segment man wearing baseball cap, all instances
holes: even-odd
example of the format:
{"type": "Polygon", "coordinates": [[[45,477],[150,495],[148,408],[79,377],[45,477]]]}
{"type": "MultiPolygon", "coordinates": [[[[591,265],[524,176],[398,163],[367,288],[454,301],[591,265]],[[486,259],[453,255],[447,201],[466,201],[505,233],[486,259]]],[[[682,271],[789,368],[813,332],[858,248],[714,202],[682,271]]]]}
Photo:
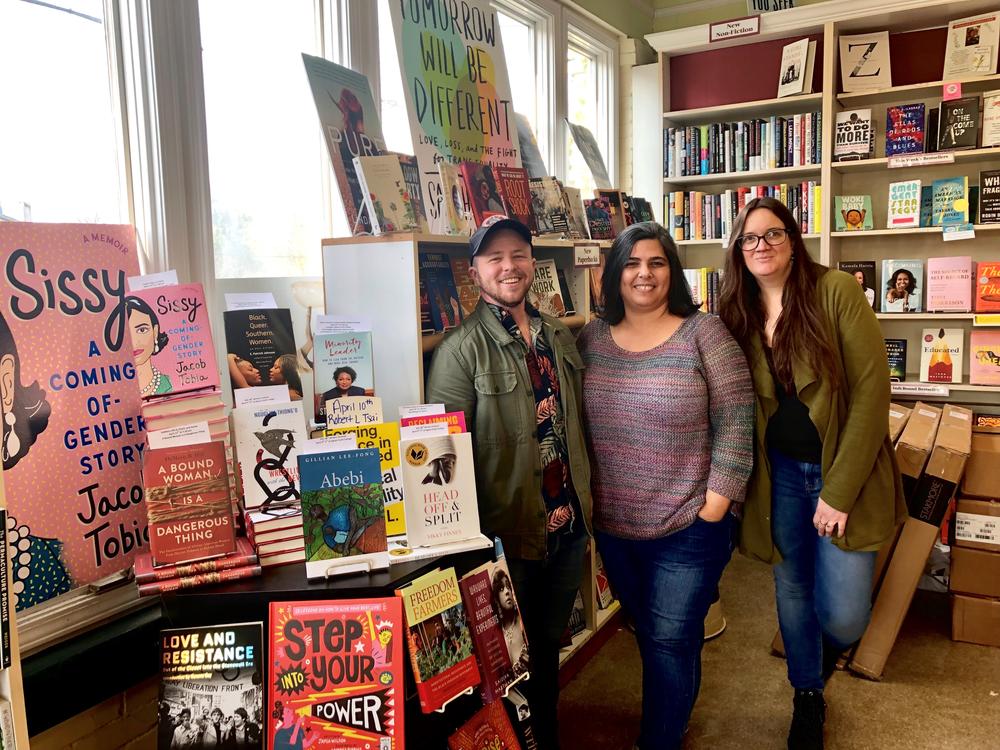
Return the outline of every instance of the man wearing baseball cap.
{"type": "Polygon", "coordinates": [[[540,749],[558,748],[557,722],[559,647],[581,579],[584,558],[591,531],[590,471],[581,419],[581,380],[583,364],[572,333],[558,319],[541,314],[525,301],[535,269],[529,228],[505,215],[488,217],[470,239],[471,275],[482,295],[476,308],[459,327],[449,332],[435,352],[426,389],[427,403],[444,403],[449,411],[463,410],[473,436],[481,526],[484,533],[501,537],[528,639],[531,678],[524,684],[540,749]]]}

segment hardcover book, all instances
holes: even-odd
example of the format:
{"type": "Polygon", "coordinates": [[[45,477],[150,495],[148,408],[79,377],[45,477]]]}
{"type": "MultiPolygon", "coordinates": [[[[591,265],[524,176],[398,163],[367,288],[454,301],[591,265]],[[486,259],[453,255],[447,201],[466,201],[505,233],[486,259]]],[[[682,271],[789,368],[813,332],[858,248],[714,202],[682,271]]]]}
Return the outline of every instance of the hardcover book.
{"type": "Polygon", "coordinates": [[[419,273],[429,300],[432,324],[435,331],[445,331],[457,326],[462,321],[462,311],[449,257],[446,253],[419,252],[418,256],[419,273]]]}
{"type": "Polygon", "coordinates": [[[511,218],[515,218],[528,227],[534,235],[538,231],[532,207],[532,199],[527,171],[522,167],[514,167],[497,166],[493,169],[500,189],[501,195],[511,218]]]}
{"type": "Polygon", "coordinates": [[[777,91],[777,98],[804,93],[806,85],[805,74],[809,53],[810,41],[807,37],[786,45],[782,49],[782,55],[779,70],[779,77],[777,91]]]}
{"type": "Polygon", "coordinates": [[[315,750],[401,750],[404,746],[404,632],[401,602],[397,597],[327,601],[270,602],[269,631],[271,668],[268,673],[268,748],[310,747],[315,750]]]}
{"type": "Polygon", "coordinates": [[[901,154],[924,153],[925,103],[914,103],[888,107],[886,114],[885,148],[887,157],[901,154]]]}
{"type": "Polygon", "coordinates": [[[843,261],[838,264],[839,270],[851,274],[859,284],[868,302],[874,310],[878,310],[877,299],[876,267],[874,260],[870,261],[843,261]]]}
{"type": "Polygon", "coordinates": [[[485,219],[494,216],[506,216],[508,212],[503,202],[496,178],[490,165],[478,162],[464,161],[459,164],[459,169],[472,205],[473,216],[477,227],[481,225],[485,219]]]}
{"type": "Polygon", "coordinates": [[[450,258],[452,272],[459,298],[463,319],[474,311],[480,299],[480,290],[469,274],[471,262],[467,257],[455,255],[450,258]]]}
{"type": "Polygon", "coordinates": [[[399,159],[394,153],[377,156],[365,156],[355,157],[354,164],[364,194],[364,203],[371,221],[371,233],[377,235],[397,232],[420,231],[421,222],[408,185],[405,180],[399,159]]]}
{"type": "Polygon", "coordinates": [[[981,137],[981,144],[982,148],[1000,146],[1000,90],[994,90],[983,93],[983,121],[981,137]]]}
{"type": "Polygon", "coordinates": [[[195,588],[260,576],[263,568],[257,563],[213,571],[195,573],[172,578],[141,583],[137,585],[139,596],[153,596],[185,589],[195,588]]]}
{"type": "Polygon", "coordinates": [[[833,156],[834,161],[842,161],[868,159],[873,153],[873,138],[871,109],[861,109],[837,113],[835,127],[835,136],[833,156]]]}
{"type": "Polygon", "coordinates": [[[326,453],[300,454],[298,458],[302,486],[301,499],[307,578],[327,578],[331,560],[350,557],[353,562],[366,562],[372,570],[388,568],[388,557],[379,450],[374,448],[326,453]]]}
{"type": "Polygon", "coordinates": [[[266,719],[263,708],[264,654],[262,647],[262,622],[250,622],[164,630],[160,631],[160,658],[161,672],[157,742],[157,750],[174,750],[178,748],[223,747],[227,746],[260,750],[264,747],[262,735],[266,719]]]}
{"type": "Polygon", "coordinates": [[[532,198],[532,210],[534,214],[539,234],[549,234],[556,233],[568,236],[570,218],[561,185],[555,177],[529,178],[529,188],[532,198]]]}
{"type": "Polygon", "coordinates": [[[1000,223],[1000,170],[980,171],[979,214],[979,223],[985,224],[994,223],[1000,223]]]}
{"type": "Polygon", "coordinates": [[[933,185],[921,185],[921,191],[919,225],[921,227],[928,227],[932,226],[933,216],[933,185]]]}
{"type": "Polygon", "coordinates": [[[834,215],[836,231],[848,231],[869,230],[873,229],[872,203],[870,195],[849,195],[841,196],[837,195],[835,199],[834,215]]]}
{"type": "Polygon", "coordinates": [[[888,88],[892,86],[888,30],[869,34],[849,35],[840,35],[839,46],[842,88],[845,93],[888,88]]]}
{"type": "Polygon", "coordinates": [[[209,560],[178,565],[172,564],[154,567],[152,555],[148,553],[138,555],[135,560],[134,575],[136,582],[140,584],[166,580],[203,573],[208,573],[255,564],[257,560],[257,555],[248,539],[244,537],[237,537],[234,551],[227,555],[209,560]]]}
{"type": "Polygon", "coordinates": [[[907,339],[888,339],[884,339],[889,367],[891,381],[902,382],[906,380],[906,371],[907,339]]]}
{"type": "MultiPolygon", "coordinates": [[[[234,390],[240,388],[283,384],[288,381],[281,370],[286,361],[298,361],[289,308],[251,310],[230,310],[223,313],[227,358],[231,383],[234,390]]],[[[302,399],[303,393],[292,394],[294,400],[302,399]]]]}
{"type": "Polygon", "coordinates": [[[972,308],[973,264],[971,256],[947,256],[927,259],[927,304],[926,308],[928,312],[946,312],[959,313],[970,312],[972,308]]]}
{"type": "Polygon", "coordinates": [[[890,183],[888,195],[887,228],[892,229],[918,227],[920,223],[920,210],[921,184],[920,180],[908,180],[890,183]]]}
{"type": "Polygon", "coordinates": [[[986,261],[977,263],[976,273],[975,312],[1000,312],[1000,261],[986,261]]]}
{"type": "Polygon", "coordinates": [[[534,280],[529,290],[528,299],[529,303],[542,313],[556,317],[564,317],[566,313],[566,308],[562,298],[555,261],[550,259],[536,261],[534,280]]]}
{"type": "Polygon", "coordinates": [[[227,473],[225,446],[220,442],[205,443],[161,448],[146,448],[143,454],[143,481],[148,519],[151,552],[156,565],[173,564],[230,554],[235,550],[235,537],[227,473]]]}
{"type": "Polygon", "coordinates": [[[951,150],[972,149],[976,148],[978,140],[979,114],[979,97],[975,96],[952,100],[942,101],[939,128],[939,135],[938,144],[939,150],[951,150]]]}
{"type": "Polygon", "coordinates": [[[329,400],[352,396],[375,396],[373,367],[372,336],[371,331],[346,331],[334,333],[319,334],[314,337],[314,377],[313,412],[316,422],[326,423],[326,404],[329,400]]]}
{"type": "Polygon", "coordinates": [[[964,329],[955,329],[935,328],[933,329],[924,329],[921,338],[921,363],[920,378],[921,382],[940,383],[962,383],[964,329]]]}
{"type": "Polygon", "coordinates": [[[300,498],[298,455],[307,437],[302,402],[234,409],[231,415],[235,440],[235,450],[243,492],[245,508],[266,510],[291,505],[297,505],[300,498]]]}
{"type": "Polygon", "coordinates": [[[611,214],[609,202],[606,198],[596,198],[592,199],[583,199],[590,237],[595,240],[606,239],[613,239],[615,234],[611,219],[611,214]]]}
{"type": "Polygon", "coordinates": [[[476,687],[481,681],[473,650],[472,639],[454,568],[435,570],[398,589],[396,594],[402,598],[407,630],[406,635],[410,659],[422,713],[430,713],[469,688],[476,687]]]}
{"type": "Polygon", "coordinates": [[[996,72],[998,44],[1000,40],[1000,18],[996,12],[951,21],[948,26],[947,39],[942,79],[947,80],[963,77],[987,76],[996,72]]]}
{"type": "Polygon", "coordinates": [[[882,299],[881,306],[882,312],[922,312],[923,278],[923,261],[916,259],[887,259],[882,261],[882,299]]]}
{"type": "Polygon", "coordinates": [[[445,227],[449,235],[471,235],[476,228],[470,197],[458,167],[445,161],[441,161],[438,165],[444,207],[445,227]]]}
{"type": "Polygon", "coordinates": [[[973,329],[970,334],[970,384],[977,385],[1000,385],[1000,331],[973,329]]]}
{"type": "Polygon", "coordinates": [[[934,180],[932,184],[932,226],[942,226],[950,224],[965,223],[969,221],[968,187],[968,176],[957,176],[934,180]]]}
{"type": "Polygon", "coordinates": [[[521,746],[501,700],[487,704],[475,714],[448,738],[448,750],[521,750],[521,746]]]}

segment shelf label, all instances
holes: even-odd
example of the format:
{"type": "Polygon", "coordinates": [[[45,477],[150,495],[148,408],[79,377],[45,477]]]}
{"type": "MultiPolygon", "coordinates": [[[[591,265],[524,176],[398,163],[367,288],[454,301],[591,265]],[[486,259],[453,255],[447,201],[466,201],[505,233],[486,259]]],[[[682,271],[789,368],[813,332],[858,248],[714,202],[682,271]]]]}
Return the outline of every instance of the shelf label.
{"type": "Polygon", "coordinates": [[[576,267],[600,266],[600,246],[597,244],[578,244],[574,246],[574,262],[576,267]]]}
{"type": "Polygon", "coordinates": [[[1000,314],[975,314],[973,318],[973,326],[1000,326],[1000,314]]]}
{"type": "Polygon", "coordinates": [[[754,15],[710,24],[709,35],[709,42],[712,43],[747,36],[755,35],[760,33],[760,15],[754,15]]]}
{"type": "Polygon", "coordinates": [[[937,153],[903,155],[889,157],[887,164],[888,168],[900,168],[941,164],[949,164],[954,163],[955,158],[953,152],[941,152],[937,153]]]}
{"type": "Polygon", "coordinates": [[[945,385],[924,383],[909,383],[891,382],[891,395],[935,396],[942,397],[947,397],[950,391],[949,387],[945,385]]]}
{"type": "Polygon", "coordinates": [[[971,223],[960,223],[958,224],[944,225],[942,228],[943,241],[953,241],[960,240],[975,239],[974,225],[971,223]]]}

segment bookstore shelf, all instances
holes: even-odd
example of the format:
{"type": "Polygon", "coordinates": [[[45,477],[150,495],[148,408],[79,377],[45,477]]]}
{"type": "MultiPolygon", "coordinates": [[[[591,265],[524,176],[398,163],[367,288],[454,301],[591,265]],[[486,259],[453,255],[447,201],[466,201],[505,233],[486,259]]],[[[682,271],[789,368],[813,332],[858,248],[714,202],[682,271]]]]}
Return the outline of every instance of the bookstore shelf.
{"type": "MultiPolygon", "coordinates": [[[[885,157],[876,158],[834,162],[830,166],[834,171],[855,173],[888,170],[889,159],[885,157]]],[[[935,154],[954,154],[954,163],[983,161],[994,159],[1000,159],[1000,147],[989,147],[985,148],[935,152],[935,154]]],[[[953,162],[941,162],[939,163],[917,164],[906,167],[893,168],[893,172],[898,169],[901,174],[914,169],[927,169],[952,166],[953,162]]],[[[911,156],[920,156],[920,154],[915,154],[911,156]]]]}
{"type": "Polygon", "coordinates": [[[716,183],[728,183],[737,185],[754,184],[761,182],[772,184],[783,182],[788,178],[818,176],[822,170],[819,163],[800,166],[761,170],[707,174],[703,174],[664,178],[664,184],[681,186],[686,185],[696,185],[716,183]]]}
{"type": "MultiPolygon", "coordinates": [[[[976,393],[985,394],[1000,394],[1000,385],[980,385],[970,384],[968,376],[965,376],[962,383],[930,383],[919,381],[919,373],[908,373],[904,382],[892,383],[892,396],[902,398],[923,398],[932,400],[947,399],[956,400],[955,392],[962,394],[976,393]],[[949,396],[907,393],[905,387],[914,385],[929,386],[943,386],[950,391],[949,396]]],[[[956,397],[959,401],[967,395],[956,397]]]]}
{"type": "MultiPolygon", "coordinates": [[[[676,240],[675,243],[678,247],[718,246],[724,246],[728,245],[728,238],[719,238],[715,239],[676,240]]],[[[821,239],[821,233],[808,233],[802,235],[802,239],[808,241],[821,239]]]]}
{"type": "Polygon", "coordinates": [[[976,317],[974,313],[932,313],[876,313],[876,317],[881,320],[895,320],[902,321],[925,320],[972,320],[976,317]]]}
{"type": "Polygon", "coordinates": [[[837,95],[837,100],[846,108],[853,108],[858,106],[890,103],[898,101],[925,98],[934,98],[941,95],[943,84],[957,82],[962,84],[963,96],[1000,87],[1000,74],[991,76],[968,78],[959,78],[947,81],[935,81],[897,86],[861,92],[842,93],[837,95]]]}
{"type": "MultiPolygon", "coordinates": [[[[444,333],[436,333],[432,334],[424,334],[421,338],[421,347],[424,354],[434,351],[441,342],[446,334],[444,333]]],[[[583,327],[587,321],[586,315],[571,315],[559,319],[571,330],[576,330],[583,327]]]]}
{"type": "MultiPolygon", "coordinates": [[[[831,232],[831,237],[842,238],[856,238],[876,236],[880,237],[914,235],[925,235],[942,234],[942,227],[921,227],[917,228],[882,229],[858,231],[837,231],[831,232]]],[[[977,224],[972,228],[977,232],[983,231],[987,232],[1000,230],[1000,223],[992,224],[977,224]]]]}
{"type": "Polygon", "coordinates": [[[750,119],[775,115],[798,114],[821,107],[822,93],[803,95],[743,102],[725,105],[664,112],[663,117],[673,124],[706,124],[710,122],[750,119]]]}
{"type": "Polygon", "coordinates": [[[596,625],[594,629],[587,628],[573,636],[571,645],[563,648],[560,652],[560,665],[562,665],[578,651],[607,623],[610,618],[620,610],[620,602],[616,599],[605,609],[596,611],[596,625]]]}

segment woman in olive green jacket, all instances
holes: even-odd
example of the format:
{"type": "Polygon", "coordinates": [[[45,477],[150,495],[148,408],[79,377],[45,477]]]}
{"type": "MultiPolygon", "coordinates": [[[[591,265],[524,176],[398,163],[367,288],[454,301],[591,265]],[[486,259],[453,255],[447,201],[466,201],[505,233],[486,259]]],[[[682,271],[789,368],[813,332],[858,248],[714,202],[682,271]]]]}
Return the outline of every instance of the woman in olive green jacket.
{"type": "Polygon", "coordinates": [[[856,281],[847,274],[820,266],[810,259],[792,213],[772,197],[750,200],[734,223],[720,298],[721,316],[749,359],[757,400],[754,471],[748,487],[741,532],[741,551],[774,566],[779,620],[787,657],[789,680],[795,689],[794,712],[788,739],[789,750],[804,750],[823,747],[824,684],[841,652],[862,636],[870,615],[870,595],[876,552],[906,515],[901,482],[888,432],[889,376],[884,343],[877,319],[856,281]]]}

